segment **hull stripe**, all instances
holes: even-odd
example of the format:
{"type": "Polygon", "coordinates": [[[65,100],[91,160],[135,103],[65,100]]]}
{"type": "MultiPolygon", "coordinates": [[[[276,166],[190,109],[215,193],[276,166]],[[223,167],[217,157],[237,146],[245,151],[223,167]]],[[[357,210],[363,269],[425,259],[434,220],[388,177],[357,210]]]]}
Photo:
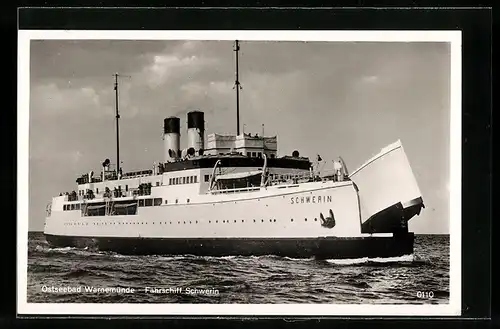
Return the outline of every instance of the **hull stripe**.
{"type": "Polygon", "coordinates": [[[356,237],[342,238],[338,237],[316,238],[200,238],[128,238],[102,237],[83,237],[75,236],[45,235],[49,244],[58,247],[89,247],[104,251],[112,251],[129,255],[146,255],[150,254],[163,255],[183,255],[188,254],[202,256],[229,256],[233,255],[250,256],[275,255],[296,258],[344,259],[355,258],[396,257],[413,253],[414,233],[407,233],[390,237],[356,237]]]}

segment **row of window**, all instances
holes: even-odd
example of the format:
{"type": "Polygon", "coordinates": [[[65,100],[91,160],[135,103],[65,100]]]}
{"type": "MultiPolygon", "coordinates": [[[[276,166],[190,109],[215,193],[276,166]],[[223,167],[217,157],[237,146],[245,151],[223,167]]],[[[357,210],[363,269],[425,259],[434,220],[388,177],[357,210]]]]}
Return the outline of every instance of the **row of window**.
{"type": "Polygon", "coordinates": [[[73,210],[80,210],[81,204],[79,203],[75,203],[77,204],[67,204],[63,205],[63,209],[64,211],[73,210]]]}
{"type": "Polygon", "coordinates": [[[197,176],[185,176],[183,177],[175,177],[169,178],[169,185],[190,184],[199,182],[198,181],[197,178],[197,176]]]}
{"type": "MultiPolygon", "coordinates": [[[[98,226],[103,225],[147,225],[149,222],[109,222],[111,223],[105,222],[100,223],[98,222],[91,223],[98,226]]],[[[177,224],[197,224],[200,222],[196,221],[177,221],[177,224]]],[[[88,225],[88,223],[82,223],[78,222],[74,223],[69,222],[64,224],[65,225],[73,226],[82,225],[88,225]]],[[[166,222],[159,222],[160,225],[172,224],[176,222],[168,221],[170,222],[164,221],[166,222]]],[[[219,219],[214,221],[209,220],[208,223],[219,223],[219,219]]],[[[221,223],[229,223],[232,221],[226,220],[222,220],[221,223]]],[[[276,222],[276,219],[269,219],[269,222],[274,223],[276,222]]],[[[264,224],[265,220],[263,218],[259,221],[264,224]]],[[[255,223],[260,222],[254,219],[253,222],[255,223]]],[[[233,222],[236,223],[240,221],[234,220],[233,222]]],[[[294,222],[294,218],[289,221],[294,222]]],[[[241,220],[242,224],[246,220],[241,220]]],[[[155,221],[151,223],[155,226],[155,221]]],[[[314,221],[317,221],[317,218],[314,218],[314,221]]],[[[303,220],[307,221],[307,217],[303,220]]]]}
{"type": "MultiPolygon", "coordinates": [[[[162,205],[163,200],[161,199],[163,198],[150,198],[146,199],[139,199],[138,202],[138,206],[141,207],[159,206],[162,205]]],[[[75,203],[73,204],[67,204],[63,205],[63,210],[65,211],[76,210],[80,210],[82,204],[80,203],[75,203]]],[[[94,205],[90,203],[86,205],[94,205]]],[[[167,203],[167,201],[164,202],[167,203]]]]}
{"type": "Polygon", "coordinates": [[[139,207],[159,206],[163,205],[162,204],[162,198],[153,198],[155,199],[150,198],[148,199],[139,199],[139,207]]]}
{"type": "Polygon", "coordinates": [[[247,156],[250,157],[256,157],[260,158],[262,157],[262,153],[260,152],[247,152],[247,156]]]}

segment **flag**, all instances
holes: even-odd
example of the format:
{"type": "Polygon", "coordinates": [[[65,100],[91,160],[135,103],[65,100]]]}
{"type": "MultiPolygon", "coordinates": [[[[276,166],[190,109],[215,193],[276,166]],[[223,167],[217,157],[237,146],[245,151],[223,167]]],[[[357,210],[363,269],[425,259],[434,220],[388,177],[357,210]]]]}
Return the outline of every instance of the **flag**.
{"type": "Polygon", "coordinates": [[[320,155],[318,153],[317,157],[317,161],[322,161],[322,159],[320,155]]]}

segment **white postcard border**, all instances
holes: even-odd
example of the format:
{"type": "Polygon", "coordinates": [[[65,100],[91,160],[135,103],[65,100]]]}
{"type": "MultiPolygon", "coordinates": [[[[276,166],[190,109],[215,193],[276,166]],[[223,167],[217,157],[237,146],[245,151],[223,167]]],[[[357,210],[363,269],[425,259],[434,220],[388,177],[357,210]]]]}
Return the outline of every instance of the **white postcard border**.
{"type": "Polygon", "coordinates": [[[17,309],[18,314],[77,315],[233,315],[338,316],[448,316],[461,314],[461,163],[462,158],[461,145],[462,132],[461,127],[461,52],[462,48],[461,31],[236,31],[122,31],[18,30],[18,62],[17,169],[17,309]],[[104,39],[125,40],[230,40],[279,41],[396,42],[449,42],[451,47],[450,158],[450,300],[449,304],[432,305],[428,304],[420,305],[310,304],[143,304],[31,303],[27,303],[27,259],[29,210],[25,199],[29,192],[29,109],[30,85],[30,41],[37,39],[55,39],[64,40],[89,39],[100,40],[104,39]]]}

